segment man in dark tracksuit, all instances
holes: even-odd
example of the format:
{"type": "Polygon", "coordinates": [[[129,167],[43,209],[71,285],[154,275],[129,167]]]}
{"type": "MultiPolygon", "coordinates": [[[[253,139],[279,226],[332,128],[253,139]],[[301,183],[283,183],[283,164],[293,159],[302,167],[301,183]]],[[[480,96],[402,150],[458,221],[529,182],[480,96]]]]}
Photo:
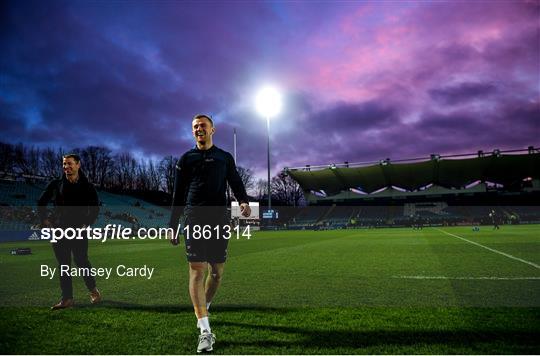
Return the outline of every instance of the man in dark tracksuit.
{"type": "MultiPolygon", "coordinates": [[[[99,203],[97,193],[93,185],[88,180],[80,168],[80,157],[74,153],[63,156],[63,167],[64,173],[61,178],[52,180],[42,194],[38,201],[38,211],[42,227],[71,228],[83,228],[95,222],[99,212],[99,203]],[[55,207],[52,214],[48,214],[47,204],[52,201],[55,207]]],[[[71,266],[71,255],[79,268],[92,269],[88,257],[88,240],[85,234],[83,239],[59,239],[52,245],[59,266],[58,270],[62,297],[60,301],[51,308],[54,310],[68,308],[74,306],[71,275],[67,273],[61,273],[61,266],[71,266]]],[[[96,286],[95,278],[90,275],[84,275],[84,281],[90,293],[90,299],[93,304],[101,301],[101,295],[96,286]]]]}
{"type": "MultiPolygon", "coordinates": [[[[215,131],[211,118],[205,115],[196,115],[192,122],[192,131],[197,146],[185,153],[179,160],[176,166],[175,185],[171,217],[169,225],[174,230],[178,229],[179,219],[183,212],[184,226],[190,229],[181,231],[185,236],[186,253],[189,264],[189,291],[201,333],[197,351],[212,351],[215,338],[211,331],[208,319],[208,308],[220,284],[227,255],[228,238],[226,237],[230,219],[227,215],[226,204],[226,187],[228,182],[240,206],[241,213],[247,217],[251,213],[245,188],[237,171],[234,160],[231,154],[213,145],[212,138],[215,131]],[[206,226],[207,238],[198,235],[206,226]],[[206,270],[208,274],[205,280],[206,270]]],[[[171,241],[175,246],[179,242],[173,237],[171,241]]]]}

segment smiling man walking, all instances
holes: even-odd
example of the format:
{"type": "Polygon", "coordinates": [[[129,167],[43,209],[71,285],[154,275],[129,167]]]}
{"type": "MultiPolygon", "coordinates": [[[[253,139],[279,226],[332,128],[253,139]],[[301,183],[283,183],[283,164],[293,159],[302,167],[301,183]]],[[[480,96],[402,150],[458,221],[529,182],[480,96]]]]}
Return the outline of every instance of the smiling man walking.
{"type": "MultiPolygon", "coordinates": [[[[183,214],[186,254],[189,265],[189,292],[196,316],[198,320],[197,324],[201,331],[197,352],[212,351],[215,337],[211,330],[208,318],[208,309],[217,290],[220,285],[227,256],[228,238],[230,230],[226,207],[226,190],[227,181],[240,205],[241,213],[247,217],[251,213],[245,188],[237,171],[234,160],[231,154],[215,146],[212,139],[215,129],[212,119],[206,115],[196,115],[192,121],[192,133],[196,143],[195,147],[184,154],[178,161],[176,168],[172,210],[169,226],[174,229],[178,228],[179,217],[183,214]]],[[[171,243],[178,244],[177,240],[171,237],[171,243]]]]}

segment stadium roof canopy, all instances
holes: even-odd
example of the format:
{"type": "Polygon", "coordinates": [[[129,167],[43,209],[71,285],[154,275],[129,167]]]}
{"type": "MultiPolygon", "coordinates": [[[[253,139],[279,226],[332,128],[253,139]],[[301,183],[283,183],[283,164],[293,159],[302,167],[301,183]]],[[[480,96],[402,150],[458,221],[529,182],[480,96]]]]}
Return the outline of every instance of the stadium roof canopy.
{"type": "Polygon", "coordinates": [[[462,189],[474,182],[490,182],[499,184],[509,187],[519,183],[525,178],[540,179],[540,153],[528,153],[526,154],[500,154],[481,157],[458,159],[433,159],[420,162],[395,164],[388,161],[361,167],[337,167],[333,165],[322,169],[317,170],[307,167],[303,169],[291,169],[286,172],[298,182],[304,191],[324,192],[328,197],[353,189],[359,190],[365,193],[373,193],[384,188],[395,187],[409,191],[414,191],[426,187],[431,184],[451,189],[462,189]]]}

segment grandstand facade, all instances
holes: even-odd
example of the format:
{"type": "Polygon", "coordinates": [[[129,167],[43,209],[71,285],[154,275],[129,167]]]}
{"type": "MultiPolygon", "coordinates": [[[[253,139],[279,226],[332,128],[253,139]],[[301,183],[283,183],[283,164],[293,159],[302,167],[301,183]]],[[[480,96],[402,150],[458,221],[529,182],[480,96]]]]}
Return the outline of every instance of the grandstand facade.
{"type": "Polygon", "coordinates": [[[469,223],[493,223],[493,215],[502,222],[539,222],[538,205],[540,198],[540,153],[533,146],[527,149],[502,152],[497,150],[487,156],[480,151],[472,155],[442,157],[434,154],[429,159],[393,162],[388,159],[369,164],[349,164],[318,166],[308,166],[286,169],[287,173],[300,184],[309,205],[306,211],[298,214],[294,222],[300,226],[326,225],[343,226],[358,225],[381,226],[406,226],[418,221],[446,224],[469,223]]]}

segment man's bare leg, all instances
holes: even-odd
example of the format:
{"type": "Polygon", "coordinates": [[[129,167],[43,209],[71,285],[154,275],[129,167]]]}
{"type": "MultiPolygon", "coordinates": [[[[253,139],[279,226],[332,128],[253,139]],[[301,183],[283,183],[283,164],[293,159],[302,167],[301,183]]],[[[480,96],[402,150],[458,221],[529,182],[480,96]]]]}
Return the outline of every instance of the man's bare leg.
{"type": "Polygon", "coordinates": [[[202,333],[205,329],[210,333],[210,328],[208,318],[208,313],[206,305],[206,299],[204,287],[204,279],[207,268],[207,262],[189,262],[189,289],[190,295],[196,316],[198,320],[198,325],[202,333]]]}
{"type": "Polygon", "coordinates": [[[205,292],[206,308],[208,309],[212,301],[215,294],[221,283],[222,278],[224,270],[224,263],[208,263],[208,274],[206,279],[205,288],[205,292]]]}

